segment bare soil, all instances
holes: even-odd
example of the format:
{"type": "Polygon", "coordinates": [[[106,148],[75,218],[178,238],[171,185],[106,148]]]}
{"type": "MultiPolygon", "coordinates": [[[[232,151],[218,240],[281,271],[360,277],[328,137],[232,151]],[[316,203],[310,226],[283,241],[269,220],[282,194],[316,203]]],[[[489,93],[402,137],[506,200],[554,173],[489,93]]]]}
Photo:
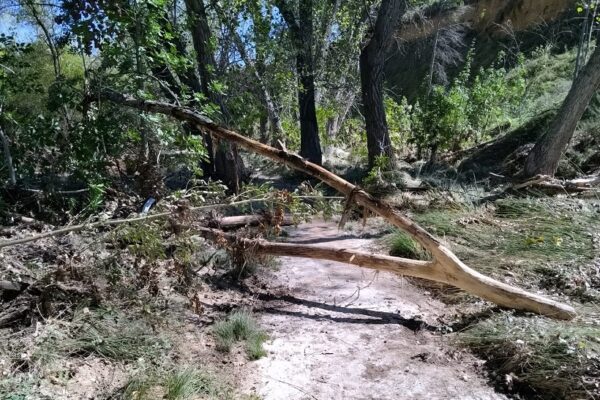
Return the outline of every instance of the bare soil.
{"type": "MultiPolygon", "coordinates": [[[[426,291],[395,275],[327,261],[282,257],[277,271],[263,273],[264,288],[257,296],[261,299],[256,312],[271,338],[266,345],[268,357],[246,364],[242,391],[255,393],[264,400],[337,399],[505,399],[488,384],[482,372],[483,361],[453,345],[450,335],[444,335],[442,320],[457,311],[433,298],[426,291]]],[[[296,243],[318,243],[336,248],[366,249],[373,246],[373,240],[341,234],[334,222],[315,221],[288,230],[288,241],[296,243]]]]}

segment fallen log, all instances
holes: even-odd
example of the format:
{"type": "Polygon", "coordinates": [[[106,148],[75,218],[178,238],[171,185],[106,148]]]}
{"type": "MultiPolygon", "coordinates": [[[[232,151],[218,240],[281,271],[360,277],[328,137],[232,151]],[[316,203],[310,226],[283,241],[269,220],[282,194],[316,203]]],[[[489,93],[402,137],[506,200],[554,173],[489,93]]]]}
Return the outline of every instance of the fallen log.
{"type": "MultiPolygon", "coordinates": [[[[262,223],[271,224],[271,217],[264,215],[257,214],[259,215],[247,215],[233,216],[223,217],[213,221],[210,221],[211,224],[214,223],[214,225],[224,230],[238,228],[246,226],[254,226],[259,225],[262,223]]],[[[284,216],[282,221],[277,224],[281,226],[293,225],[294,223],[292,216],[288,215],[284,216]]]]}
{"type": "MultiPolygon", "coordinates": [[[[365,191],[318,165],[305,160],[299,156],[282,149],[277,149],[246,137],[219,125],[192,109],[158,101],[142,100],[111,91],[102,91],[96,95],[98,100],[102,99],[148,112],[165,114],[181,121],[190,123],[219,139],[235,143],[244,148],[317,178],[348,197],[349,202],[353,202],[382,217],[392,224],[408,233],[432,255],[433,260],[427,266],[411,264],[411,271],[419,270],[420,277],[452,285],[504,307],[529,311],[560,319],[573,319],[577,314],[572,307],[500,282],[477,272],[466,265],[437,239],[424,229],[402,214],[388,203],[371,195],[365,191]]],[[[320,251],[312,247],[310,251],[297,256],[328,259],[336,254],[336,250],[328,249],[320,251]]],[[[275,253],[277,248],[280,254],[298,252],[296,245],[277,244],[279,246],[263,245],[275,253]]],[[[370,265],[377,269],[382,269],[382,264],[376,263],[361,255],[365,266],[370,265]]],[[[405,269],[398,270],[398,274],[406,274],[405,269]]],[[[352,257],[351,253],[342,255],[352,257]]]]}

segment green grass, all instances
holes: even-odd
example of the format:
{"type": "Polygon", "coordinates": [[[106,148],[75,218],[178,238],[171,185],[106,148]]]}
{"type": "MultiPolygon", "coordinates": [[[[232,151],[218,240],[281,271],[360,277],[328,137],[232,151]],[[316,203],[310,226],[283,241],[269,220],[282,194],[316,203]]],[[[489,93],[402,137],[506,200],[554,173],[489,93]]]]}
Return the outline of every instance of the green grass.
{"type": "Polygon", "coordinates": [[[427,252],[413,239],[409,235],[402,231],[397,231],[383,239],[389,247],[389,252],[391,256],[422,260],[427,259],[427,252]]]}
{"type": "Polygon", "coordinates": [[[578,321],[566,323],[541,317],[517,317],[509,313],[500,313],[490,319],[479,322],[459,334],[458,338],[461,343],[488,360],[488,368],[492,369],[497,377],[498,384],[535,398],[548,399],[572,399],[597,398],[600,393],[600,325],[578,321]]]}
{"type": "Polygon", "coordinates": [[[266,355],[263,344],[268,338],[266,334],[260,327],[252,315],[248,311],[243,310],[233,312],[225,319],[218,322],[214,325],[213,330],[217,343],[217,349],[224,352],[229,352],[236,342],[245,342],[245,347],[248,357],[252,360],[258,359],[266,355]]]}
{"type": "Polygon", "coordinates": [[[152,328],[141,321],[130,319],[119,313],[102,313],[97,310],[88,314],[80,314],[71,322],[65,322],[55,329],[49,329],[34,353],[34,358],[42,362],[49,361],[58,357],[81,356],[95,355],[117,361],[135,361],[141,358],[152,359],[161,355],[168,349],[168,343],[162,338],[153,333],[152,328]]]}
{"type": "Polygon", "coordinates": [[[145,375],[133,377],[129,382],[125,388],[122,397],[127,400],[153,400],[157,398],[169,400],[212,399],[225,400],[233,398],[233,392],[229,386],[218,380],[216,376],[207,373],[197,368],[189,366],[185,366],[164,371],[145,372],[145,375]]]}
{"type": "MultiPolygon", "coordinates": [[[[593,237],[598,231],[598,214],[590,202],[555,197],[551,198],[507,198],[485,206],[475,207],[468,203],[463,208],[425,210],[412,216],[416,221],[436,235],[442,237],[466,264],[481,272],[535,292],[541,289],[562,297],[569,296],[573,301],[591,304],[599,300],[597,269],[592,266],[592,260],[600,255],[600,251],[594,247],[593,237]]],[[[487,361],[486,365],[497,385],[524,398],[547,399],[567,399],[600,398],[600,325],[597,308],[580,305],[578,320],[568,322],[533,316],[520,316],[507,312],[493,314],[490,318],[478,321],[456,336],[457,340],[487,361]]],[[[391,249],[411,249],[404,238],[388,243],[391,249]]],[[[439,297],[447,301],[465,301],[467,297],[458,293],[439,297]]]]}
{"type": "MultiPolygon", "coordinates": [[[[521,282],[527,282],[532,286],[537,286],[541,278],[546,278],[566,269],[570,265],[585,265],[598,255],[592,240],[592,233],[597,230],[597,215],[593,209],[581,208],[577,201],[540,199],[516,199],[510,198],[498,201],[494,205],[478,208],[468,207],[458,210],[433,210],[413,215],[416,221],[436,235],[446,239],[454,250],[467,264],[484,273],[497,277],[505,277],[508,271],[521,282]]],[[[582,277],[572,276],[574,283],[582,277]]],[[[565,285],[557,281],[561,288],[565,285]]],[[[583,277],[589,281],[590,277],[583,277]]],[[[544,285],[549,288],[548,282],[544,285]]]]}
{"type": "Polygon", "coordinates": [[[7,400],[27,400],[32,398],[32,396],[35,392],[36,386],[38,382],[37,378],[32,376],[24,376],[23,375],[16,377],[4,378],[0,379],[0,399],[7,400]]]}

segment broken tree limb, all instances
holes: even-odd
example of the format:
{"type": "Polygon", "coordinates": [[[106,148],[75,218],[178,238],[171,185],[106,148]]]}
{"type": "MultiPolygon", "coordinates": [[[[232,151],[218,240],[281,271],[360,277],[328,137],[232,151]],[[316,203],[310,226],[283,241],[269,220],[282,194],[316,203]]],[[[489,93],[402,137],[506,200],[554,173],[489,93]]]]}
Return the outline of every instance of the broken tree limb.
{"type": "Polygon", "coordinates": [[[243,136],[232,130],[223,127],[191,109],[158,101],[142,100],[111,91],[102,91],[96,95],[98,99],[102,99],[144,111],[164,114],[195,125],[200,129],[220,139],[236,143],[247,150],[254,152],[307,174],[322,181],[346,196],[352,195],[357,204],[384,218],[389,222],[409,234],[427,250],[433,257],[431,268],[424,269],[423,278],[447,283],[504,307],[529,311],[560,319],[572,319],[577,315],[572,307],[500,282],[476,272],[467,266],[435,237],[398,211],[390,204],[373,196],[322,167],[284,150],[279,150],[243,136]]]}
{"type": "MultiPolygon", "coordinates": [[[[265,215],[258,214],[256,215],[248,215],[232,216],[222,217],[213,221],[209,221],[215,223],[215,225],[224,230],[238,228],[246,226],[254,226],[262,224],[260,223],[265,223],[269,224],[271,222],[269,216],[265,215]]],[[[294,223],[292,216],[288,215],[283,217],[283,220],[278,224],[282,226],[289,225],[293,225],[294,223]]]]}
{"type": "MultiPolygon", "coordinates": [[[[154,214],[131,218],[106,220],[70,226],[19,239],[0,241],[0,249],[6,247],[31,242],[72,232],[79,231],[107,226],[113,226],[130,223],[155,220],[178,214],[176,210],[154,214]]],[[[250,199],[231,202],[194,207],[190,207],[190,211],[201,211],[240,205],[251,203],[272,201],[272,199],[250,199]]],[[[301,199],[339,199],[338,197],[330,196],[297,196],[301,199]]]]}

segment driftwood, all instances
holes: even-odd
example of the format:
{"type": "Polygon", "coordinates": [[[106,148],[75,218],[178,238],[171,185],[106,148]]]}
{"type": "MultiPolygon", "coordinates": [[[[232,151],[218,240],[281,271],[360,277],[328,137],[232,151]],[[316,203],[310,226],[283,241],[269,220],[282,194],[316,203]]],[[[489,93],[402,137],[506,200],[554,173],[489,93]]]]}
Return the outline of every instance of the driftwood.
{"type": "Polygon", "coordinates": [[[592,176],[579,178],[571,180],[561,180],[548,175],[537,175],[531,179],[520,183],[515,184],[509,187],[508,190],[518,190],[526,188],[535,188],[554,192],[571,193],[577,193],[598,190],[594,187],[600,186],[600,176],[592,176]]]}
{"type": "Polygon", "coordinates": [[[572,319],[576,314],[572,307],[500,282],[477,272],[466,265],[436,238],[424,229],[402,214],[388,203],[373,196],[322,167],[307,161],[297,155],[265,145],[221,126],[191,109],[157,101],[140,100],[111,91],[104,91],[96,95],[98,99],[102,99],[148,112],[164,114],[196,126],[202,131],[207,132],[219,139],[235,143],[245,149],[261,155],[317,178],[348,197],[352,197],[355,203],[384,218],[389,222],[409,234],[425,248],[432,256],[432,261],[424,263],[418,261],[384,257],[362,253],[310,247],[310,251],[299,251],[298,245],[263,243],[264,249],[272,254],[331,259],[334,257],[351,262],[359,258],[363,265],[376,269],[392,270],[398,274],[415,276],[452,285],[504,307],[529,311],[560,319],[572,319]]]}

